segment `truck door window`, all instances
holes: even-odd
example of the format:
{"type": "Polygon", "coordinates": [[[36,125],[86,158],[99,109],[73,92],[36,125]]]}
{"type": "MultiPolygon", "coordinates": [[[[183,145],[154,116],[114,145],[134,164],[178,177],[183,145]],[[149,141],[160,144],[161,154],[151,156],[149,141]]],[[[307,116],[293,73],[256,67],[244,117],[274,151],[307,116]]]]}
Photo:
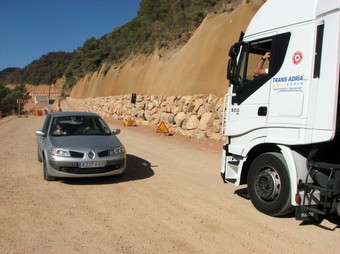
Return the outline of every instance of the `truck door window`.
{"type": "Polygon", "coordinates": [[[271,52],[272,39],[262,39],[264,40],[256,41],[244,44],[241,51],[238,64],[237,77],[237,86],[238,91],[240,87],[246,86],[251,83],[252,83],[254,79],[258,79],[261,75],[255,74],[255,69],[261,61],[261,66],[265,70],[265,74],[269,72],[269,61],[267,60],[265,61],[260,59],[268,52],[271,52]]]}
{"type": "Polygon", "coordinates": [[[250,43],[249,48],[246,76],[246,81],[251,81],[261,76],[261,75],[265,75],[269,73],[269,62],[270,58],[266,59],[263,59],[263,58],[267,52],[271,52],[272,39],[266,39],[264,40],[258,41],[250,43]],[[257,68],[261,69],[262,73],[257,73],[256,70],[257,68]]]}
{"type": "Polygon", "coordinates": [[[242,47],[237,62],[232,65],[228,66],[228,72],[232,78],[228,78],[233,86],[233,91],[235,94],[232,99],[233,104],[240,104],[266,83],[268,81],[279,71],[285,58],[290,38],[290,33],[283,33],[257,40],[239,43],[242,47]],[[262,75],[255,75],[255,70],[261,60],[264,66],[260,66],[265,70],[262,75]],[[264,61],[260,59],[268,52],[270,54],[270,58],[264,61]]]}

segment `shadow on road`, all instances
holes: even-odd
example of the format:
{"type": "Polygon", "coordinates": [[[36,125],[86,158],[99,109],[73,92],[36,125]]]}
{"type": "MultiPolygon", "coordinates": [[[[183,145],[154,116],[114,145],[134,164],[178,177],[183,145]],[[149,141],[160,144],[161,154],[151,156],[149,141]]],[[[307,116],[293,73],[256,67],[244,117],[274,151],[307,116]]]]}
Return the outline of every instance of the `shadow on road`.
{"type": "MultiPolygon", "coordinates": [[[[300,224],[300,226],[304,226],[313,225],[329,231],[335,231],[335,230],[340,228],[340,220],[339,216],[333,215],[329,215],[328,217],[322,218],[318,221],[302,221],[300,224]],[[326,220],[332,224],[335,224],[331,226],[329,226],[331,227],[322,225],[320,224],[324,221],[322,220],[326,220]]],[[[235,194],[245,199],[250,200],[247,188],[240,188],[242,189],[235,190],[234,194],[235,194]]],[[[295,217],[295,213],[293,212],[291,213],[287,214],[289,215],[282,216],[279,218],[293,218],[295,217]]]]}
{"type": "Polygon", "coordinates": [[[91,178],[69,178],[61,179],[62,183],[66,184],[75,185],[94,185],[109,184],[125,182],[145,179],[153,176],[154,172],[151,167],[152,167],[151,163],[141,158],[131,154],[127,154],[127,163],[126,170],[123,175],[111,176],[107,177],[91,178]]]}
{"type": "Polygon", "coordinates": [[[154,175],[154,170],[153,172],[152,167],[155,167],[155,165],[152,166],[150,162],[143,159],[134,155],[128,154],[127,157],[127,166],[126,171],[122,179],[124,179],[127,181],[139,180],[148,178],[154,175]]]}
{"type": "MultiPolygon", "coordinates": [[[[243,188],[240,189],[236,190],[235,190],[234,194],[235,194],[245,199],[250,200],[250,197],[249,196],[247,187],[243,188]]],[[[294,213],[295,212],[292,212],[288,214],[283,216],[280,216],[280,218],[291,218],[295,216],[294,213]]],[[[254,208],[255,210],[255,207],[254,208]]]]}
{"type": "Polygon", "coordinates": [[[249,200],[249,197],[247,188],[244,188],[240,189],[236,190],[235,189],[234,194],[236,194],[241,197],[246,199],[249,200]]]}

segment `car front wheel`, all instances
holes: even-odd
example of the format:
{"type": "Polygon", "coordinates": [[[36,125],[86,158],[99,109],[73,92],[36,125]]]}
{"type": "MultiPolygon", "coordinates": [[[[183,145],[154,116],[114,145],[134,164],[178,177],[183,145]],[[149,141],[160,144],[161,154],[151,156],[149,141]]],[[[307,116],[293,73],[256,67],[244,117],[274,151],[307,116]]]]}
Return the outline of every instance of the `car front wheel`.
{"type": "Polygon", "coordinates": [[[52,181],[56,179],[55,177],[49,175],[48,173],[47,166],[48,168],[47,164],[47,160],[45,159],[44,158],[43,165],[43,174],[44,180],[48,181],[52,181]]]}
{"type": "Polygon", "coordinates": [[[42,162],[42,156],[41,158],[39,147],[37,149],[37,158],[39,162],[42,162]]]}

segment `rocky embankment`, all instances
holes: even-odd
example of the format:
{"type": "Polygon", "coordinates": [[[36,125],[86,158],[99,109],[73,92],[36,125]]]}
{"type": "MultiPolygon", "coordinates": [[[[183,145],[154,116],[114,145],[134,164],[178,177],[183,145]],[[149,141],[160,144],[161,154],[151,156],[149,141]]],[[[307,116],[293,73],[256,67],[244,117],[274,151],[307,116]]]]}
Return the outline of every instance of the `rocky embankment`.
{"type": "Polygon", "coordinates": [[[104,118],[109,118],[123,121],[128,120],[132,120],[135,125],[158,125],[163,121],[171,132],[178,133],[188,137],[199,138],[208,138],[216,140],[220,140],[224,138],[221,134],[221,129],[223,106],[223,99],[213,95],[205,95],[199,94],[191,96],[156,96],[136,95],[136,103],[131,103],[131,94],[128,95],[90,98],[84,99],[67,98],[66,101],[69,109],[93,112],[96,112],[104,118]]]}

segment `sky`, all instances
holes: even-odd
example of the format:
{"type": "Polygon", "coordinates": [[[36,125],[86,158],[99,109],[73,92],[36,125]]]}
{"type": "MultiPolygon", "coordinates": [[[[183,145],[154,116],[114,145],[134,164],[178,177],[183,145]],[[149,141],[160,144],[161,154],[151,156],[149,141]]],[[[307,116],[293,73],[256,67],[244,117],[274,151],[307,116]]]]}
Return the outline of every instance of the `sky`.
{"type": "Polygon", "coordinates": [[[82,46],[87,39],[94,37],[97,39],[110,32],[115,28],[122,26],[137,16],[140,0],[0,0],[0,71],[9,67],[17,67],[22,68],[50,52],[56,52],[60,51],[71,52],[82,46]]]}

